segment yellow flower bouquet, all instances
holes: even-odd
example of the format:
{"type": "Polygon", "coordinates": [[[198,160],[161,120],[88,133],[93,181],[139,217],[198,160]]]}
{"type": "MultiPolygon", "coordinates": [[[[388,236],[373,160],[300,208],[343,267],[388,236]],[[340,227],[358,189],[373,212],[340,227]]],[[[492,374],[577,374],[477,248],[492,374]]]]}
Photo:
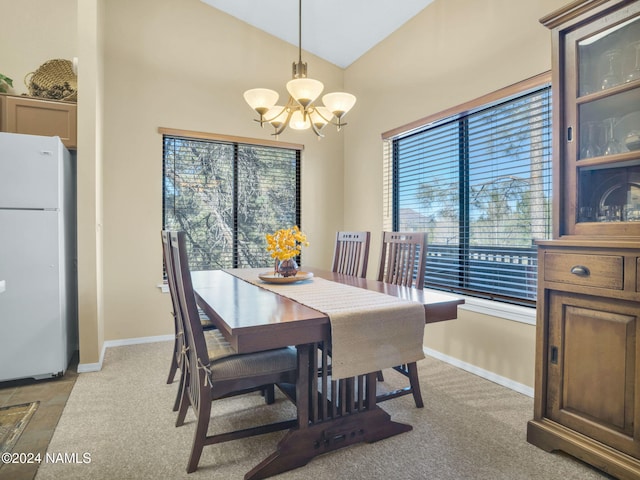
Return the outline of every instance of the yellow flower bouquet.
{"type": "Polygon", "coordinates": [[[271,234],[266,234],[267,246],[267,250],[276,262],[275,272],[285,276],[285,277],[295,275],[299,269],[294,258],[301,253],[301,246],[309,246],[306,235],[301,231],[297,225],[290,228],[281,229],[271,234]]]}

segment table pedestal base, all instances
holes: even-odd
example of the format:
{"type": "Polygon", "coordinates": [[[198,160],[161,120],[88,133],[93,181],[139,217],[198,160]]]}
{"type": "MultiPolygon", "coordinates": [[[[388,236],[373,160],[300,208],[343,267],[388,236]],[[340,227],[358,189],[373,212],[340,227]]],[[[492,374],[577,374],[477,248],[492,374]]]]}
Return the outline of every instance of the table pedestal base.
{"type": "Polygon", "coordinates": [[[361,442],[370,443],[412,430],[412,426],[392,421],[389,414],[380,408],[376,407],[372,410],[356,413],[309,425],[305,428],[292,428],[279,443],[276,451],[264,460],[244,476],[245,480],[255,480],[262,479],[296,468],[306,465],[312,458],[337,449],[361,442]]]}

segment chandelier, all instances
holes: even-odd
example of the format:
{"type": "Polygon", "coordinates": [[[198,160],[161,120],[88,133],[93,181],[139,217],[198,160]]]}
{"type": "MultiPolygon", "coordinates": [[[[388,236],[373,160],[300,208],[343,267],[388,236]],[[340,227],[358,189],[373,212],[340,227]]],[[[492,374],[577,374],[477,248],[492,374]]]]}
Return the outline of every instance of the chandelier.
{"type": "Polygon", "coordinates": [[[299,55],[298,62],[293,63],[292,79],[285,85],[290,96],[285,106],[276,105],[279,97],[276,91],[264,88],[251,89],[244,92],[244,100],[258,113],[259,118],[255,120],[262,128],[266,122],[274,127],[273,135],[277,137],[288,127],[297,130],[305,130],[311,128],[318,137],[323,137],[321,130],[328,124],[336,126],[338,131],[346,124],[342,120],[345,114],[354,106],[356,99],[354,95],[343,92],[336,92],[328,93],[322,96],[322,106],[314,103],[324,89],[324,85],[320,81],[307,77],[307,64],[302,62],[301,55],[301,28],[302,19],[301,6],[302,0],[299,0],[299,55]]]}

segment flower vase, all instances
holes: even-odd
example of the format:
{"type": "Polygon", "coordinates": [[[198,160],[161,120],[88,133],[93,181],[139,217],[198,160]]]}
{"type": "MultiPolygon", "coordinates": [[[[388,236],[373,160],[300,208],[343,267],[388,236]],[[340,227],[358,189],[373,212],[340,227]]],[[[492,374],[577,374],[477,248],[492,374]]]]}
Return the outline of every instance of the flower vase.
{"type": "Polygon", "coordinates": [[[277,268],[277,273],[284,277],[289,277],[294,276],[297,274],[299,267],[295,260],[293,259],[288,259],[280,261],[277,268]]]}

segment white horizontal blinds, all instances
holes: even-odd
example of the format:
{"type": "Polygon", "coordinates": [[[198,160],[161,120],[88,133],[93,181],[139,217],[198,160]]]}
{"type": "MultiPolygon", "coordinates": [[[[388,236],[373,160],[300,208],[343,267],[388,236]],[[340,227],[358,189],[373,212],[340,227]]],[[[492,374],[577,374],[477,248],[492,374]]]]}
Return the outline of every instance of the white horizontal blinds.
{"type": "Polygon", "coordinates": [[[191,269],[213,269],[243,266],[259,267],[271,265],[271,259],[267,259],[265,233],[300,222],[300,208],[299,151],[292,149],[265,147],[228,142],[164,135],[163,164],[163,228],[185,231],[191,269]]]}
{"type": "Polygon", "coordinates": [[[394,140],[396,201],[394,227],[398,230],[415,230],[428,232],[427,263],[425,281],[426,286],[467,293],[529,305],[535,301],[537,260],[534,240],[551,237],[551,104],[550,89],[545,87],[513,99],[438,123],[394,140]]]}

